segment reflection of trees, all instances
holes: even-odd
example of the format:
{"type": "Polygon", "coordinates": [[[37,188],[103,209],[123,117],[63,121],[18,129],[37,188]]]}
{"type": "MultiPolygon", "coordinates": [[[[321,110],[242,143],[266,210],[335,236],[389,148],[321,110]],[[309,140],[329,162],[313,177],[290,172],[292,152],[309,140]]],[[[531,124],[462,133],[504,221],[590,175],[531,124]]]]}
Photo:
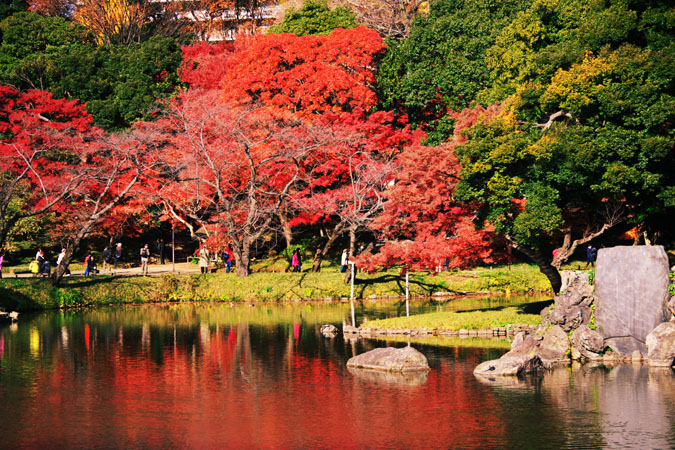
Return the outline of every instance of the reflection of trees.
{"type": "Polygon", "coordinates": [[[526,448],[599,447],[610,439],[605,425],[625,409],[611,403],[621,400],[653,423],[635,423],[656,437],[675,415],[673,405],[673,374],[661,375],[641,369],[624,374],[623,368],[559,370],[521,381],[522,385],[511,388],[477,384],[471,371],[479,361],[497,358],[504,349],[418,347],[428,358],[432,370],[420,385],[377,383],[349,374],[344,364],[349,357],[384,344],[373,340],[324,339],[319,333],[318,312],[304,309],[279,313],[280,322],[245,323],[248,317],[242,308],[242,320],[232,324],[206,313],[210,305],[174,309],[132,308],[113,310],[107,323],[101,311],[85,311],[25,316],[14,333],[1,327],[0,382],[0,424],[19,433],[8,433],[3,444],[9,447],[91,447],[93,443],[105,442],[116,448],[148,447],[245,448],[310,448],[334,442],[346,448],[383,447],[395,436],[397,447],[492,448],[526,448]],[[57,435],[62,441],[46,441],[57,435]]]}

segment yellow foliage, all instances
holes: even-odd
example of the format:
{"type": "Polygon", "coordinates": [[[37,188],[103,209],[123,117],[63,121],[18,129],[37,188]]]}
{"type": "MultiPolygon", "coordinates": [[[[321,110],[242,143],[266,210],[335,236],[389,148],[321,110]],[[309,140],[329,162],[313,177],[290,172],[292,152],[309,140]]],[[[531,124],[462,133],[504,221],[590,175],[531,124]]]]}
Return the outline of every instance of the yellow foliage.
{"type": "Polygon", "coordinates": [[[542,102],[546,103],[552,101],[559,102],[564,109],[581,107],[591,104],[600,92],[606,88],[607,75],[615,70],[618,58],[616,52],[601,56],[596,56],[587,51],[582,62],[573,66],[568,70],[559,69],[552,79],[550,84],[542,97],[542,102]]]}
{"type": "Polygon", "coordinates": [[[96,37],[98,44],[127,43],[136,40],[146,16],[146,12],[142,3],[131,4],[126,0],[85,0],[80,2],[75,13],[75,20],[85,26],[96,37]]]}

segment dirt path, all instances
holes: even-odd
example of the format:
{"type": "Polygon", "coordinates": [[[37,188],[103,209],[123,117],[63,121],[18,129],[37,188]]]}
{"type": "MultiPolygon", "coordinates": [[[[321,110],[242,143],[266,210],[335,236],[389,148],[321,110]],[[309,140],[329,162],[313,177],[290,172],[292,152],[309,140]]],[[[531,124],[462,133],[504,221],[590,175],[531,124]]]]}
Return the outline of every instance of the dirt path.
{"type": "MultiPolygon", "coordinates": [[[[151,264],[148,268],[148,274],[151,276],[155,276],[170,273],[181,274],[200,273],[199,265],[182,262],[184,263],[175,263],[175,272],[173,272],[173,265],[169,263],[163,265],[159,264],[151,264]]],[[[140,266],[129,268],[119,268],[116,270],[110,271],[108,270],[104,271],[100,270],[102,266],[98,265],[99,271],[98,275],[109,275],[111,274],[125,276],[139,276],[142,274],[140,266]]],[[[9,268],[3,268],[3,277],[30,278],[35,276],[31,273],[23,273],[15,274],[14,276],[10,275],[9,268]]],[[[71,270],[71,276],[83,276],[84,269],[78,270],[71,270]]]]}

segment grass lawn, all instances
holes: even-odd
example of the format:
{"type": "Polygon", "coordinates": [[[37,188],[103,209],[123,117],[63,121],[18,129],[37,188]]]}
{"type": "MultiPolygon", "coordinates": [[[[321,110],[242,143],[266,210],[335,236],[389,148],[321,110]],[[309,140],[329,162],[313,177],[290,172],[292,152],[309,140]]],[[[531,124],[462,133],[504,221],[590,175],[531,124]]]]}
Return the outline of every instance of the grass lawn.
{"type": "Polygon", "coordinates": [[[523,313],[521,309],[516,307],[508,307],[488,310],[449,312],[439,312],[416,315],[408,317],[401,317],[371,321],[361,327],[377,329],[420,329],[446,331],[459,331],[460,329],[477,330],[495,327],[503,327],[509,324],[520,323],[524,324],[537,325],[541,322],[541,315],[523,313]]]}
{"type": "MultiPolygon", "coordinates": [[[[339,273],[336,266],[325,266],[320,273],[305,272],[299,273],[265,272],[269,267],[255,264],[253,270],[261,270],[243,278],[221,271],[203,276],[198,274],[167,274],[145,277],[130,275],[119,276],[101,275],[85,278],[77,275],[64,279],[60,287],[53,287],[46,278],[3,278],[0,282],[0,306],[19,311],[110,304],[177,301],[275,302],[284,301],[338,299],[350,297],[350,285],[344,282],[345,274],[339,273]]],[[[550,287],[546,279],[535,266],[521,264],[508,267],[484,268],[466,271],[436,274],[420,273],[410,273],[410,292],[412,296],[431,296],[437,293],[487,293],[550,292],[550,287]]],[[[371,274],[357,273],[354,292],[356,298],[400,297],[405,295],[405,277],[395,270],[371,274]]],[[[20,273],[21,267],[15,267],[15,273],[20,273]]],[[[76,266],[70,266],[73,271],[79,270],[76,266]]],[[[309,263],[303,269],[309,269],[309,263]]],[[[5,275],[10,271],[5,268],[5,275]]]]}

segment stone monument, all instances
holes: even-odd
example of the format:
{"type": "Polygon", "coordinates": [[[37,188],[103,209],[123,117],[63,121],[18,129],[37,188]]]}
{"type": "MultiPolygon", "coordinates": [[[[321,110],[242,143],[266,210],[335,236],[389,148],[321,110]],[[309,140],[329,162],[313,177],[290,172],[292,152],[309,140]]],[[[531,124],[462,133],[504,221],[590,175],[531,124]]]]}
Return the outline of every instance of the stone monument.
{"type": "Polygon", "coordinates": [[[669,267],[667,254],[662,246],[619,246],[599,250],[598,254],[595,281],[595,321],[598,331],[605,339],[605,343],[614,350],[628,355],[637,349],[647,355],[646,337],[657,325],[668,320],[671,314],[668,308],[669,294],[669,267]]]}

